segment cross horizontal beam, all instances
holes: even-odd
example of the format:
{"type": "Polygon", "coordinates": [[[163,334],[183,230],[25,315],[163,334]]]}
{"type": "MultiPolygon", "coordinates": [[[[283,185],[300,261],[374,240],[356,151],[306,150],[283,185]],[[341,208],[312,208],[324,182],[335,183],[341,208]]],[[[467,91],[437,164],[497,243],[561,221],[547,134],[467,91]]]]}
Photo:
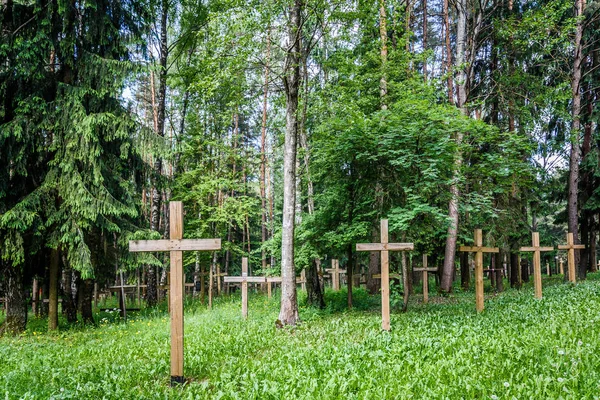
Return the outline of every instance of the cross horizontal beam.
{"type": "Polygon", "coordinates": [[[166,239],[164,240],[137,240],[129,242],[129,252],[143,252],[166,251],[200,251],[221,250],[221,239],[166,239]]]}
{"type": "MultiPolygon", "coordinates": [[[[401,277],[401,275],[397,273],[389,273],[389,278],[396,279],[400,279],[401,277]]],[[[372,275],[373,280],[374,279],[381,279],[381,274],[376,274],[372,275]]]]}
{"type": "Polygon", "coordinates": [[[569,245],[558,245],[558,249],[561,250],[580,249],[584,249],[587,247],[584,245],[579,245],[571,244],[569,245]]]}
{"type": "Polygon", "coordinates": [[[423,271],[430,272],[438,272],[438,268],[432,268],[434,267],[428,268],[424,268],[418,267],[420,268],[413,268],[413,272],[425,272],[423,271]]]}
{"type": "Polygon", "coordinates": [[[495,247],[493,248],[477,246],[460,246],[458,251],[465,252],[474,252],[493,253],[497,253],[499,252],[499,248],[495,247]]]}
{"type": "Polygon", "coordinates": [[[356,245],[356,251],[395,251],[414,250],[414,243],[360,243],[356,245]]]}
{"type": "Polygon", "coordinates": [[[245,276],[247,277],[239,276],[225,276],[224,278],[224,282],[227,283],[241,283],[245,282],[252,283],[266,283],[266,277],[262,276],[245,276]]]}
{"type": "Polygon", "coordinates": [[[521,247],[519,250],[522,252],[533,252],[537,251],[544,252],[549,252],[554,250],[554,248],[552,247],[541,247],[537,246],[539,247],[521,247]]]}

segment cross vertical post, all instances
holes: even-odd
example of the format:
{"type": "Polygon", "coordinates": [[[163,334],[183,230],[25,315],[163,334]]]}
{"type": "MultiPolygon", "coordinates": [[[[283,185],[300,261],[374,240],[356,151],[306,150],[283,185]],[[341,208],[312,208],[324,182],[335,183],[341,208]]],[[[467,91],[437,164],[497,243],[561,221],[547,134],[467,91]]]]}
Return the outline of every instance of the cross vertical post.
{"type": "Polygon", "coordinates": [[[568,265],[569,281],[572,283],[576,283],[575,260],[575,249],[585,249],[585,245],[578,245],[574,244],[574,238],[573,233],[569,232],[567,235],[567,245],[559,245],[558,248],[560,250],[568,250],[568,255],[567,259],[568,261],[568,265]]]}
{"type": "Polygon", "coordinates": [[[555,249],[552,247],[540,247],[539,240],[539,232],[532,232],[532,239],[533,247],[521,247],[520,250],[522,252],[533,252],[534,279],[534,284],[535,296],[538,300],[542,298],[542,291],[541,268],[541,256],[540,252],[552,251],[555,249]]]}
{"type": "Polygon", "coordinates": [[[242,314],[244,319],[247,319],[248,315],[248,279],[247,281],[248,273],[248,258],[243,256],[242,261],[242,314]]]}
{"type": "MultiPolygon", "coordinates": [[[[390,296],[389,273],[389,252],[387,249],[381,251],[381,282],[382,304],[382,328],[388,332],[390,329],[390,296]]],[[[382,219],[380,223],[381,237],[381,243],[384,245],[389,243],[388,226],[388,219],[382,219]]]]}
{"type": "MultiPolygon", "coordinates": [[[[183,262],[183,251],[173,249],[170,253],[170,294],[169,299],[171,314],[171,379],[177,383],[183,383],[184,345],[183,292],[184,285],[183,262]]],[[[183,211],[181,202],[170,202],[170,240],[181,240],[183,237],[183,211]]]]}
{"type": "Polygon", "coordinates": [[[475,279],[476,301],[476,308],[478,312],[484,311],[484,296],[483,273],[483,252],[492,253],[498,253],[500,248],[491,248],[483,247],[482,230],[480,229],[475,229],[474,236],[475,246],[461,246],[458,251],[471,252],[475,252],[475,279]]]}

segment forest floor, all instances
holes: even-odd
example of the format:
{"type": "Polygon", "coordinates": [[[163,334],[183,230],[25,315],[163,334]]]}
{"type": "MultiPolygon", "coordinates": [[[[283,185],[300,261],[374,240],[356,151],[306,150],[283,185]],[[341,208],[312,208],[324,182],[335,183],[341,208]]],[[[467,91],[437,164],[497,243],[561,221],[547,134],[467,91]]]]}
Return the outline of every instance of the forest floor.
{"type": "Polygon", "coordinates": [[[9,399],[101,399],[176,398],[245,399],[348,398],[367,399],[418,398],[545,399],[549,398],[600,399],[600,276],[596,273],[574,287],[562,282],[562,277],[544,278],[544,299],[535,301],[530,283],[521,291],[511,290],[486,298],[486,310],[478,316],[475,311],[473,292],[457,292],[449,298],[436,298],[428,305],[421,304],[421,296],[415,295],[407,313],[392,313],[392,332],[382,332],[377,299],[360,290],[355,293],[355,311],[345,311],[345,291],[327,293],[328,308],[322,311],[301,307],[302,324],[295,328],[275,329],[279,305],[276,297],[269,301],[263,294],[251,294],[248,321],[242,320],[238,295],[217,299],[211,312],[198,302],[188,302],[185,318],[185,375],[190,379],[183,387],[169,388],[169,333],[168,314],[162,309],[121,321],[116,312],[98,314],[98,327],[76,327],[53,334],[46,334],[45,320],[31,318],[26,332],[19,338],[0,338],[0,396],[9,399]]]}

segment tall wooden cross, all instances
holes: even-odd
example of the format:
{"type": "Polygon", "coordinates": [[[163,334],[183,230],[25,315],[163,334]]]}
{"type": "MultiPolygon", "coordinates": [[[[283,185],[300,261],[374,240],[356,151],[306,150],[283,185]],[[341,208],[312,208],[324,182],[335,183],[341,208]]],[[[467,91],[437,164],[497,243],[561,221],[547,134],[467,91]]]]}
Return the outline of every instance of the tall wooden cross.
{"type": "Polygon", "coordinates": [[[575,249],[585,249],[585,245],[578,245],[574,244],[574,240],[573,233],[567,233],[567,245],[558,245],[558,250],[568,250],[568,255],[567,259],[568,261],[568,265],[569,281],[576,284],[575,260],[575,249]]]}
{"type": "Polygon", "coordinates": [[[478,312],[484,311],[484,296],[483,273],[483,253],[498,253],[500,248],[493,248],[483,247],[482,240],[482,229],[475,229],[474,236],[475,246],[461,246],[458,251],[465,252],[475,252],[475,278],[476,300],[476,308],[478,312]]]}
{"type": "Polygon", "coordinates": [[[245,320],[248,316],[248,282],[253,283],[265,283],[267,279],[263,276],[248,276],[248,258],[243,256],[242,261],[242,271],[240,277],[236,276],[224,276],[224,283],[242,283],[242,315],[245,320]]]}
{"type": "Polygon", "coordinates": [[[335,259],[331,259],[332,264],[332,268],[331,268],[324,270],[328,272],[331,274],[332,280],[332,286],[333,290],[337,290],[336,291],[340,289],[340,275],[346,273],[346,270],[343,270],[339,268],[339,260],[335,259]]]}
{"type": "Polygon", "coordinates": [[[540,247],[539,240],[539,232],[532,232],[532,237],[533,247],[521,247],[520,250],[522,252],[533,252],[534,279],[534,283],[535,297],[541,300],[542,296],[542,291],[541,268],[541,252],[553,251],[555,249],[552,247],[540,247]]]}
{"type": "Polygon", "coordinates": [[[427,263],[427,256],[425,253],[423,256],[423,267],[421,268],[414,268],[413,271],[418,272],[418,271],[422,271],[423,289],[423,301],[424,303],[428,303],[428,273],[431,272],[436,272],[439,270],[436,268],[428,268],[427,263]]]}
{"type": "Polygon", "coordinates": [[[181,202],[170,202],[170,239],[162,240],[142,240],[129,242],[129,252],[147,252],[170,251],[170,283],[169,300],[171,319],[171,385],[184,383],[183,367],[184,363],[184,325],[183,310],[184,288],[183,251],[212,251],[221,249],[221,239],[183,239],[183,207],[181,202]]]}
{"type": "Polygon", "coordinates": [[[356,251],[367,251],[371,252],[376,251],[381,251],[381,285],[382,307],[382,329],[388,331],[390,330],[390,301],[389,278],[389,251],[406,251],[414,249],[414,243],[389,243],[388,226],[388,219],[382,219],[380,224],[381,226],[381,243],[374,243],[356,244],[356,251]]]}

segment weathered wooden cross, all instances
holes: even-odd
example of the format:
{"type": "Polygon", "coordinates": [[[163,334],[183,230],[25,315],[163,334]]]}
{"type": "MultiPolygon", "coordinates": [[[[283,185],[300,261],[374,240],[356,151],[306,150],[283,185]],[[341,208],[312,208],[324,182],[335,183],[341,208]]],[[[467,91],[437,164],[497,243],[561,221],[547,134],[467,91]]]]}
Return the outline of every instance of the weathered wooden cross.
{"type": "Polygon", "coordinates": [[[535,297],[541,300],[542,296],[542,291],[541,268],[541,252],[553,251],[555,249],[552,247],[540,247],[539,240],[539,232],[532,232],[532,237],[533,247],[521,247],[520,250],[522,252],[533,252],[534,279],[534,283],[535,297]]]}
{"type": "Polygon", "coordinates": [[[343,270],[339,268],[339,260],[337,259],[333,259],[331,260],[332,266],[333,267],[325,270],[325,271],[330,273],[330,274],[332,278],[332,286],[333,290],[340,290],[340,275],[346,273],[346,270],[343,270]]]}
{"type": "Polygon", "coordinates": [[[183,207],[181,202],[170,202],[170,239],[162,240],[142,240],[129,242],[129,252],[147,252],[170,251],[170,284],[169,299],[171,319],[171,385],[184,383],[183,369],[184,363],[184,325],[183,310],[184,286],[183,251],[212,251],[221,249],[221,239],[183,239],[183,207]]]}
{"type": "Polygon", "coordinates": [[[484,311],[484,296],[483,273],[483,253],[498,253],[500,248],[493,248],[483,247],[482,240],[482,229],[475,229],[474,234],[474,241],[475,246],[460,246],[459,251],[464,252],[475,252],[475,278],[476,300],[476,308],[478,312],[484,311]]]}
{"type": "Polygon", "coordinates": [[[389,251],[406,251],[414,249],[414,243],[388,243],[389,239],[388,232],[388,219],[381,219],[381,243],[372,243],[356,244],[356,251],[381,251],[381,285],[382,307],[382,329],[388,331],[390,330],[390,301],[389,278],[389,251]]]}
{"type": "Polygon", "coordinates": [[[567,259],[568,261],[568,265],[569,281],[576,284],[575,260],[575,249],[585,249],[585,245],[578,245],[574,244],[574,240],[573,233],[567,233],[567,245],[558,245],[558,250],[568,250],[568,255],[567,259]]]}
{"type": "Polygon", "coordinates": [[[423,267],[421,268],[413,268],[413,271],[417,272],[422,271],[423,289],[423,301],[424,303],[428,303],[428,273],[431,272],[437,272],[438,268],[428,268],[427,263],[427,256],[425,253],[423,256],[423,267]]]}
{"type": "Polygon", "coordinates": [[[242,271],[240,277],[236,276],[224,276],[224,283],[242,283],[242,314],[243,318],[247,319],[248,313],[248,282],[253,283],[265,283],[267,279],[263,276],[248,276],[248,258],[243,256],[242,261],[242,271]]]}

